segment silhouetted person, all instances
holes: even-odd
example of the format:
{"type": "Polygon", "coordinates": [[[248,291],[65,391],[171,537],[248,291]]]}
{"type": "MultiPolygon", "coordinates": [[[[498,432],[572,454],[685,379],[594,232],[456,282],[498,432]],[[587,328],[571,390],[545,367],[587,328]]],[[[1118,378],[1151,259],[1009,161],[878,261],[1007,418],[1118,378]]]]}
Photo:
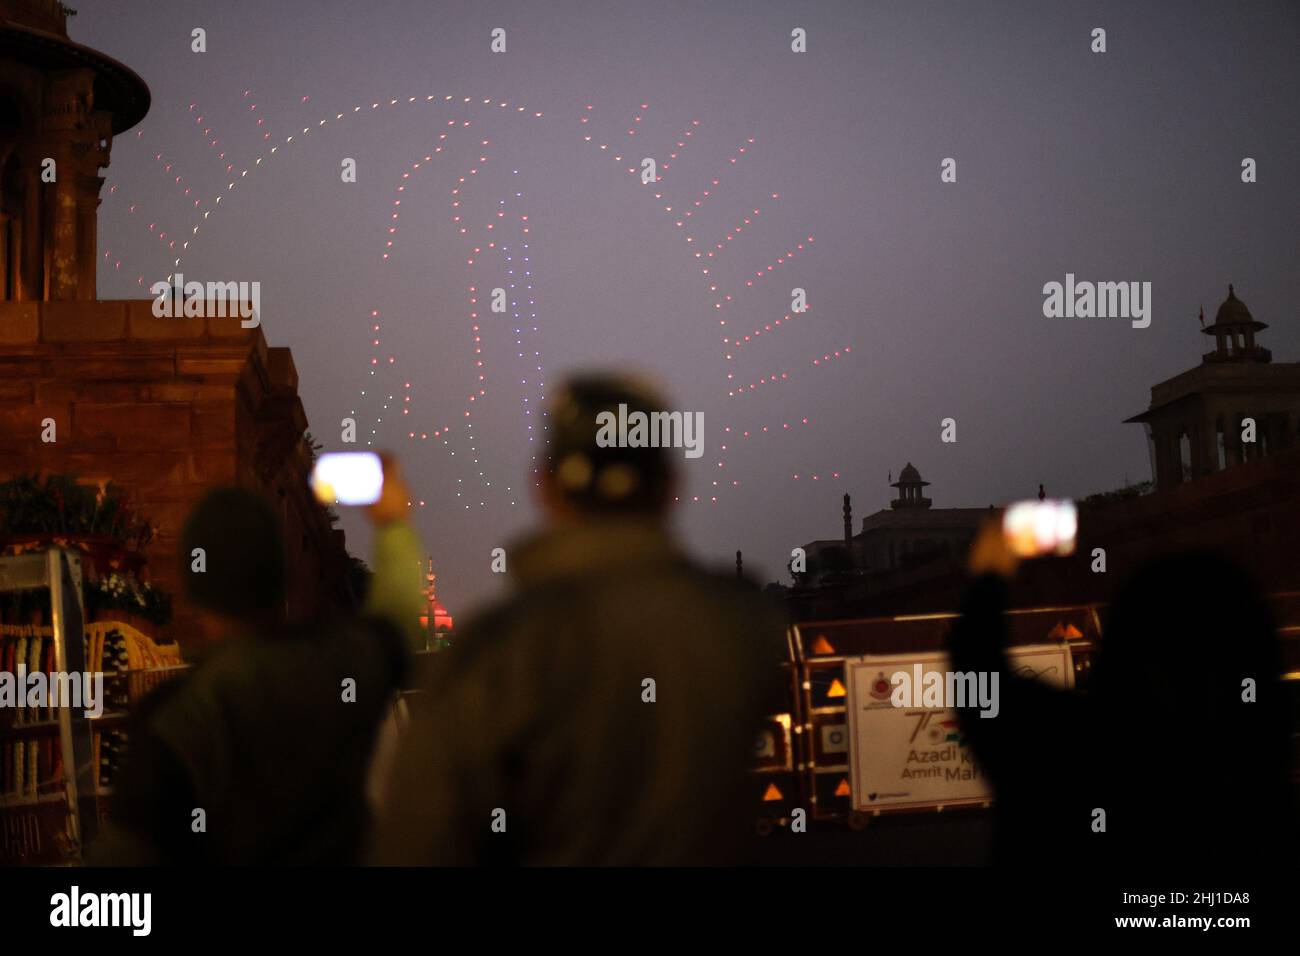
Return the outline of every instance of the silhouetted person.
{"type": "Polygon", "coordinates": [[[1145,868],[1226,874],[1270,859],[1287,860],[1295,850],[1295,824],[1290,765],[1289,716],[1280,677],[1280,656],[1270,612],[1249,576],[1225,557],[1191,552],[1151,560],[1121,587],[1110,606],[1086,695],[1011,675],[1003,651],[1007,584],[1016,564],[993,526],[978,538],[971,556],[972,581],[950,641],[954,671],[1000,671],[1000,714],[982,719],[974,708],[959,711],[971,748],[992,781],[996,802],[996,858],[1001,863],[1139,873],[1145,868]],[[1105,832],[1094,832],[1097,809],[1104,810],[1105,832]],[[1254,702],[1245,701],[1247,680],[1254,682],[1254,702]]]}
{"type": "Polygon", "coordinates": [[[191,672],[158,688],[141,703],[128,736],[128,753],[114,790],[112,824],[92,851],[91,862],[107,864],[345,864],[359,862],[370,822],[364,788],[377,728],[403,673],[421,609],[420,541],[405,520],[409,493],[390,461],[380,501],[367,510],[375,527],[373,578],[363,617],[314,625],[288,625],[284,620],[284,564],[279,522],[270,507],[254,493],[236,488],[214,490],[197,505],[183,530],[181,550],[187,595],[201,608],[208,649],[191,672]],[[201,548],[206,568],[197,572],[193,550],[201,548]]]}
{"type": "Polygon", "coordinates": [[[513,592],[464,628],[454,647],[439,656],[422,708],[413,716],[387,790],[390,809],[378,822],[376,863],[405,864],[659,865],[730,862],[753,825],[752,793],[746,800],[746,767],[759,721],[779,678],[784,623],[769,599],[728,572],[708,573],[685,559],[666,526],[678,448],[599,447],[597,415],[666,410],[653,394],[620,377],[573,379],[552,394],[548,444],[538,489],[547,524],[540,534],[506,551],[513,592]]]}

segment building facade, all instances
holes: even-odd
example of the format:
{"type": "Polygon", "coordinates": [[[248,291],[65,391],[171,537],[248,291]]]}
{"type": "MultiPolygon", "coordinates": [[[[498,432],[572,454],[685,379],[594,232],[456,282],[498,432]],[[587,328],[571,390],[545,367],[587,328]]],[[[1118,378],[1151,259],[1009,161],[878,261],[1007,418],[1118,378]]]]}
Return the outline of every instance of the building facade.
{"type": "Polygon", "coordinates": [[[67,38],[67,8],[51,0],[0,0],[0,389],[0,480],[24,474],[73,474],[89,482],[113,481],[128,491],[133,509],[156,526],[145,555],[150,579],[176,597],[173,633],[185,646],[194,614],[180,593],[179,537],[183,521],[195,502],[214,485],[237,484],[259,492],[275,507],[283,522],[289,615],[300,617],[351,600],[349,565],[341,531],[335,529],[307,487],[312,452],[304,439],[307,423],[291,351],[269,346],[260,327],[244,328],[238,318],[154,316],[152,299],[107,301],[96,298],[96,211],[113,137],[140,121],[151,101],[144,82],[126,67],[67,38]]]}
{"type": "Polygon", "coordinates": [[[898,491],[888,507],[863,518],[859,532],[853,533],[850,496],[844,495],[844,539],[818,540],[804,545],[808,568],[807,583],[828,583],[839,578],[882,574],[927,563],[939,559],[951,559],[963,555],[979,526],[989,516],[986,508],[934,508],[932,500],[923,491],[931,483],[923,480],[918,470],[909,462],[890,486],[898,491]]]}
{"type": "Polygon", "coordinates": [[[1256,342],[1256,335],[1268,325],[1256,320],[1230,284],[1227,298],[1218,309],[1214,322],[1200,330],[1215,339],[1215,349],[1203,355],[1201,364],[1152,387],[1150,408],[1126,422],[1143,424],[1147,431],[1154,478],[1158,490],[1167,490],[1185,482],[1300,445],[1300,363],[1273,363],[1271,352],[1256,342]]]}
{"type": "Polygon", "coordinates": [[[147,86],[135,73],[113,59],[69,40],[66,27],[68,9],[54,0],[0,0],[0,293],[6,301],[95,299],[97,252],[96,219],[103,179],[99,170],[107,165],[113,137],[142,120],[151,102],[147,86]]]}
{"type": "Polygon", "coordinates": [[[988,510],[979,508],[933,508],[931,499],[923,493],[930,482],[923,480],[918,470],[909,462],[903,468],[897,480],[890,485],[899,491],[887,510],[882,509],[864,518],[860,532],[853,539],[853,553],[857,562],[868,569],[882,571],[939,557],[960,556],[964,553],[982,521],[988,518],[988,510]]]}

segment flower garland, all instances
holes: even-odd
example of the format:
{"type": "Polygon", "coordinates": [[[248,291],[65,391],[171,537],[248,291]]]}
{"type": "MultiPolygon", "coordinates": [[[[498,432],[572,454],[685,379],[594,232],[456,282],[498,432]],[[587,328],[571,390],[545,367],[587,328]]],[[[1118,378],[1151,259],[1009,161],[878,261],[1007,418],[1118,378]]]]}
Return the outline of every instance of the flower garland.
{"type": "Polygon", "coordinates": [[[21,475],[0,484],[0,537],[40,534],[99,536],[119,542],[123,547],[138,550],[150,543],[154,534],[153,525],[135,513],[124,490],[111,482],[102,482],[95,485],[82,484],[71,474],[51,474],[44,477],[37,475],[21,475]]]}
{"type": "Polygon", "coordinates": [[[171,599],[168,594],[146,582],[140,582],[133,575],[114,571],[93,581],[88,581],[85,591],[87,610],[96,615],[112,610],[127,611],[155,625],[163,626],[170,623],[172,614],[171,599]]]}

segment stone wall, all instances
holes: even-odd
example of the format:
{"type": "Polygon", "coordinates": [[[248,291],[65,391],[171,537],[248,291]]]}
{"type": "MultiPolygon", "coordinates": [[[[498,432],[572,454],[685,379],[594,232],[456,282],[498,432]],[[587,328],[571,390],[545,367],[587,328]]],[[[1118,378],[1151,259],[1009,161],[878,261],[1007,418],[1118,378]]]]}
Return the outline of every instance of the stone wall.
{"type": "Polygon", "coordinates": [[[159,528],[147,552],[150,578],[176,597],[176,619],[170,632],[185,646],[193,636],[192,613],[180,596],[178,538],[186,514],[203,492],[214,485],[234,483],[262,492],[283,517],[290,590],[288,613],[300,617],[347,602],[347,559],[342,532],[331,528],[306,486],[310,457],[302,437],[308,421],[297,393],[297,375],[289,348],[268,348],[260,328],[243,329],[238,318],[155,318],[149,299],[124,301],[0,302],[0,479],[26,472],[71,472],[91,481],[110,479],[127,489],[137,510],[159,528]],[[41,422],[49,417],[57,423],[57,441],[43,443],[41,422]]]}

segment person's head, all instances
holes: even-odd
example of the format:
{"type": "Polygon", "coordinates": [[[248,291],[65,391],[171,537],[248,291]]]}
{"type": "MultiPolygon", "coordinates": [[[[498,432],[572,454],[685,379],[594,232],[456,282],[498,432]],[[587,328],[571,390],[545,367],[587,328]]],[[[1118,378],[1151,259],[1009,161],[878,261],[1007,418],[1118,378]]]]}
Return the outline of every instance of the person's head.
{"type": "MultiPolygon", "coordinates": [[[[624,419],[633,412],[650,413],[668,411],[664,402],[649,386],[629,376],[612,373],[572,376],[551,393],[548,417],[549,446],[542,469],[541,500],[550,521],[570,521],[602,516],[662,517],[670,502],[675,477],[668,447],[630,447],[618,441],[597,440],[602,431],[601,421],[620,420],[620,405],[624,419]]],[[[606,427],[604,437],[614,430],[606,427]]]]}
{"type": "Polygon", "coordinates": [[[282,614],[285,590],[285,574],[280,524],[272,508],[263,498],[243,488],[229,487],[209,491],[192,510],[181,535],[181,569],[187,598],[203,612],[199,622],[210,639],[238,630],[255,630],[278,619],[282,614]]]}
{"type": "Polygon", "coordinates": [[[1249,677],[1261,685],[1279,678],[1278,648],[1270,611],[1258,587],[1244,569],[1227,558],[1211,553],[1186,552],[1154,558],[1138,569],[1117,592],[1108,610],[1109,619],[1094,678],[1107,691],[1142,700],[1149,699],[1155,686],[1185,695],[1190,710],[1239,712],[1240,681],[1249,677]]]}
{"type": "Polygon", "coordinates": [[[1189,552],[1157,558],[1138,570],[1119,591],[1112,602],[1090,686],[1111,722],[1113,752],[1109,755],[1131,786],[1140,787],[1163,781],[1174,789],[1175,767],[1200,766],[1219,801],[1253,790],[1262,814],[1271,789],[1279,795],[1289,751],[1289,718],[1281,679],[1281,657],[1272,616],[1263,595],[1247,572],[1229,559],[1214,554],[1189,552]]]}

